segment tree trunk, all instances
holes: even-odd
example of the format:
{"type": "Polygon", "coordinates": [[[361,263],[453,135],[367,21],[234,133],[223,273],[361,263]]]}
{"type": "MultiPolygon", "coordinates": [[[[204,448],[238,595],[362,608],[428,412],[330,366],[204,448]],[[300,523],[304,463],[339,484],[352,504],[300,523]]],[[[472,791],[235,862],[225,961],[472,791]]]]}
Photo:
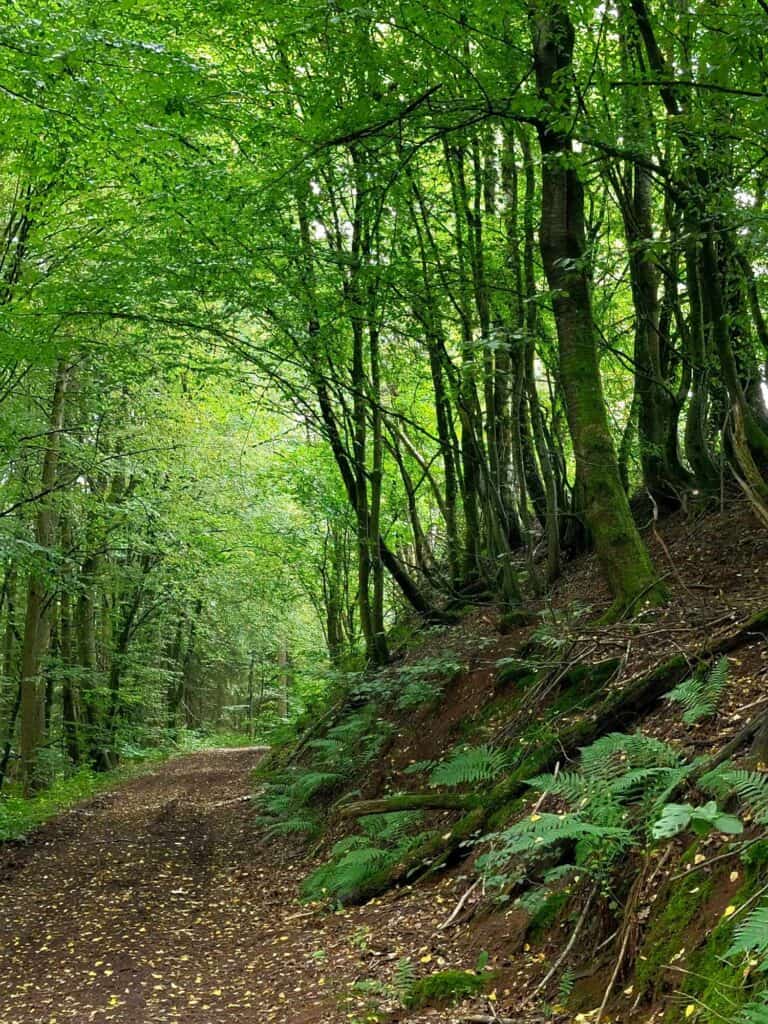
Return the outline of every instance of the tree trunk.
{"type": "Polygon", "coordinates": [[[282,721],[287,721],[289,712],[289,691],[291,674],[290,671],[290,661],[286,643],[281,643],[278,652],[278,713],[282,721]]]}
{"type": "MultiPolygon", "coordinates": [[[[24,791],[29,794],[35,783],[36,755],[44,734],[44,715],[43,686],[40,671],[42,661],[48,649],[51,625],[51,597],[45,568],[40,567],[29,572],[21,670],[21,762],[24,791]]],[[[48,435],[41,473],[41,497],[35,522],[35,541],[39,549],[49,553],[55,541],[57,514],[51,493],[56,485],[69,372],[69,368],[62,360],[57,367],[49,416],[48,435]]]]}
{"type": "Polygon", "coordinates": [[[645,168],[635,167],[631,171],[631,195],[623,197],[621,204],[629,253],[629,265],[635,314],[634,360],[636,393],[639,401],[638,420],[639,445],[644,484],[658,506],[671,511],[680,506],[683,492],[692,485],[692,478],[682,465],[676,445],[670,446],[670,424],[676,416],[675,403],[676,397],[664,375],[662,365],[662,338],[660,332],[660,309],[657,266],[648,251],[653,239],[651,176],[645,168]]]}
{"type": "MultiPolygon", "coordinates": [[[[559,344],[560,369],[577,468],[583,490],[585,517],[594,539],[595,548],[614,598],[611,615],[626,613],[640,601],[659,604],[666,597],[634,522],[622,483],[607,418],[597,354],[597,342],[586,263],[583,186],[575,169],[571,138],[560,129],[544,125],[538,130],[543,159],[540,240],[543,264],[551,292],[559,344]]],[[[571,104],[570,73],[574,40],[573,29],[565,9],[556,2],[534,13],[535,66],[539,96],[546,104],[552,122],[569,115],[571,104]]]]}

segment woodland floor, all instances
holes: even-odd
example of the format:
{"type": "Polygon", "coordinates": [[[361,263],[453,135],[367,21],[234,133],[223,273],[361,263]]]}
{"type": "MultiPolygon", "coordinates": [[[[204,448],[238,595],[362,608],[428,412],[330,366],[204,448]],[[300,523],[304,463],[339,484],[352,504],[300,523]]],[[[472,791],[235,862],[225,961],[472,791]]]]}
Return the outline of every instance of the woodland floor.
{"type": "MultiPolygon", "coordinates": [[[[252,805],[245,799],[251,787],[250,772],[260,757],[258,751],[208,751],[178,759],[66,813],[37,832],[27,843],[5,848],[0,855],[0,1024],[60,1024],[64,1021],[145,1024],[178,1021],[188,1024],[237,1024],[275,1020],[289,1024],[336,1024],[366,1020],[366,999],[348,992],[354,980],[391,971],[393,961],[407,955],[422,963],[472,966],[461,929],[450,939],[437,938],[436,926],[448,915],[466,882],[459,876],[333,915],[299,904],[296,889],[306,869],[280,839],[267,844],[254,831],[252,805]]],[[[447,1022],[460,1019],[447,1010],[430,1010],[391,1019],[447,1022]]]]}
{"type": "MultiPolygon", "coordinates": [[[[388,1024],[457,1024],[471,1014],[492,1015],[498,1005],[520,1024],[543,1019],[517,1009],[563,945],[565,922],[534,949],[521,943],[521,926],[513,907],[466,921],[464,911],[451,929],[439,930],[475,878],[470,858],[433,880],[394,891],[364,906],[333,913],[298,901],[299,883],[312,867],[311,855],[292,837],[267,839],[255,828],[251,773],[261,754],[254,749],[209,751],[172,761],[55,819],[24,842],[0,848],[0,1024],[63,1024],[68,1021],[126,1024],[240,1024],[275,1021],[284,1024],[369,1024],[383,1008],[388,1024]],[[447,968],[474,969],[481,951],[489,953],[497,997],[450,1009],[401,1010],[386,994],[398,961],[407,957],[420,976],[447,968]],[[382,991],[365,995],[355,982],[381,981],[382,991]]],[[[592,556],[569,565],[550,598],[553,606],[568,613],[569,645],[559,657],[572,661],[618,657],[621,663],[611,688],[679,651],[694,658],[697,648],[768,605],[768,536],[744,506],[736,505],[716,515],[675,517],[649,538],[658,567],[663,567],[672,596],[667,607],[597,630],[588,623],[607,601],[592,556]]],[[[494,705],[497,659],[514,653],[529,631],[500,636],[494,610],[479,609],[451,634],[428,635],[414,659],[450,649],[469,667],[448,691],[441,715],[410,716],[364,787],[366,796],[412,783],[404,768],[413,761],[443,756],[462,736],[463,721],[494,705]]],[[[730,655],[729,686],[716,716],[693,726],[683,726],[679,710],[664,701],[647,715],[642,729],[694,755],[719,750],[764,703],[768,671],[768,642],[758,633],[730,655]]],[[[617,1021],[658,1019],[642,1008],[637,1018],[620,1006],[617,1021]]],[[[450,831],[452,815],[440,813],[430,825],[450,831]]],[[[612,961],[596,981],[599,1002],[612,961]]],[[[705,923],[711,928],[723,910],[716,906],[705,923]]],[[[717,898],[731,899],[731,889],[721,883],[717,898]]],[[[680,869],[673,859],[658,880],[680,869]]],[[[493,735],[495,718],[484,727],[493,735]]]]}

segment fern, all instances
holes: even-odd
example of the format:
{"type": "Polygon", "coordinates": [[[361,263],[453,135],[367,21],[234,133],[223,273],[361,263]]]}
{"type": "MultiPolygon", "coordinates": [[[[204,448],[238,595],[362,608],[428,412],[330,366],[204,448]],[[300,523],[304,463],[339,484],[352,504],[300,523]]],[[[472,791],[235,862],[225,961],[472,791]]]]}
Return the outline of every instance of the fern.
{"type": "Polygon", "coordinates": [[[342,900],[363,885],[370,878],[385,868],[398,862],[411,850],[426,840],[432,834],[417,830],[424,816],[419,811],[405,811],[361,817],[358,823],[362,832],[344,838],[334,845],[328,862],[317,869],[304,880],[303,897],[316,900],[330,897],[342,900]]]}
{"type": "Polygon", "coordinates": [[[612,733],[600,738],[588,748],[582,748],[580,767],[582,773],[596,780],[604,780],[619,777],[629,769],[671,767],[680,767],[682,760],[680,754],[671,746],[657,739],[638,733],[630,734],[612,733]]]}
{"type": "Polygon", "coordinates": [[[308,815],[303,816],[298,815],[276,820],[266,818],[256,818],[257,825],[265,825],[264,836],[269,837],[293,834],[312,834],[318,829],[318,822],[315,817],[308,815]]]}
{"type": "Polygon", "coordinates": [[[685,724],[691,725],[714,714],[727,684],[729,664],[727,657],[722,657],[706,676],[695,675],[677,686],[668,695],[668,700],[682,704],[685,710],[682,719],[685,724]]]}
{"type": "Polygon", "coordinates": [[[558,986],[558,999],[560,1003],[566,1003],[574,989],[576,982],[576,977],[572,968],[567,968],[563,973],[558,986]]]}
{"type": "Polygon", "coordinates": [[[367,879],[372,876],[386,864],[392,854],[380,847],[367,846],[348,850],[337,860],[332,860],[318,868],[305,879],[302,888],[302,892],[305,898],[317,900],[329,896],[343,897],[351,892],[367,879]]]}
{"type": "Polygon", "coordinates": [[[575,864],[597,875],[607,872],[622,853],[647,841],[648,830],[671,793],[695,768],[695,764],[686,764],[679,753],[670,745],[639,733],[628,735],[615,733],[606,736],[581,751],[581,760],[577,771],[537,776],[527,781],[534,790],[560,799],[569,809],[562,814],[534,813],[502,832],[486,838],[492,841],[494,847],[480,860],[486,876],[494,871],[494,884],[505,884],[504,866],[516,857],[525,864],[540,857],[541,853],[554,845],[573,843],[575,864]]]}
{"type": "Polygon", "coordinates": [[[402,811],[381,814],[364,816],[359,819],[358,823],[364,834],[373,840],[387,842],[400,842],[408,833],[412,832],[415,825],[421,822],[423,816],[420,811],[402,811]]]}
{"type": "Polygon", "coordinates": [[[651,816],[652,811],[692,770],[692,765],[684,765],[678,752],[664,742],[638,734],[609,734],[581,751],[580,771],[535,776],[527,782],[532,788],[562,799],[572,810],[586,813],[604,824],[616,824],[622,820],[624,806],[637,803],[642,818],[651,816]]]}
{"type": "Polygon", "coordinates": [[[339,772],[315,771],[301,774],[296,780],[292,787],[296,800],[300,803],[306,803],[321,790],[329,790],[342,781],[343,777],[339,772]]]}
{"type": "Polygon", "coordinates": [[[612,842],[623,848],[631,839],[631,831],[626,828],[596,824],[588,821],[581,820],[574,815],[535,814],[517,823],[507,830],[486,838],[502,842],[506,856],[540,851],[552,845],[570,840],[579,841],[586,839],[598,840],[602,843],[612,842]]]}
{"type": "Polygon", "coordinates": [[[728,764],[702,777],[699,784],[703,788],[722,799],[735,792],[742,805],[752,812],[756,824],[768,824],[768,774],[733,768],[728,764]]]}
{"type": "Polygon", "coordinates": [[[408,775],[431,773],[440,763],[439,761],[431,760],[425,760],[423,761],[413,762],[404,769],[404,773],[408,775]]]}
{"type": "Polygon", "coordinates": [[[407,957],[403,957],[397,961],[394,969],[392,981],[392,986],[398,997],[401,1001],[407,998],[411,991],[417,979],[416,970],[411,960],[407,957]]]}
{"type": "Polygon", "coordinates": [[[741,1008],[736,1019],[736,1024],[768,1024],[768,1003],[754,1001],[741,1008]]]}
{"type": "Polygon", "coordinates": [[[728,956],[751,953],[756,954],[762,958],[768,956],[768,901],[756,908],[739,924],[735,927],[733,940],[728,950],[728,956]]]}
{"type": "Polygon", "coordinates": [[[546,774],[537,776],[525,781],[530,787],[542,793],[546,793],[562,799],[571,806],[575,806],[590,795],[590,783],[581,773],[574,771],[555,774],[546,774]]]}
{"type": "Polygon", "coordinates": [[[509,764],[509,753],[485,745],[472,747],[456,753],[449,759],[439,764],[431,773],[429,783],[431,787],[446,786],[451,788],[464,784],[473,784],[490,781],[502,774],[509,764]]]}

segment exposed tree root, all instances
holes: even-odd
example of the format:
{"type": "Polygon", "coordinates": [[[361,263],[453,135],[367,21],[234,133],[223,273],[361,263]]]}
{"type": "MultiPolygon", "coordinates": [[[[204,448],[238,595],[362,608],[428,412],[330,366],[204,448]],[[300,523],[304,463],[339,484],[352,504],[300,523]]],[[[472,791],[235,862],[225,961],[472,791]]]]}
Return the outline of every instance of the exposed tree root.
{"type": "Polygon", "coordinates": [[[466,809],[479,804],[480,798],[470,794],[431,792],[429,793],[408,793],[346,804],[338,807],[338,814],[344,818],[412,810],[466,809]]]}

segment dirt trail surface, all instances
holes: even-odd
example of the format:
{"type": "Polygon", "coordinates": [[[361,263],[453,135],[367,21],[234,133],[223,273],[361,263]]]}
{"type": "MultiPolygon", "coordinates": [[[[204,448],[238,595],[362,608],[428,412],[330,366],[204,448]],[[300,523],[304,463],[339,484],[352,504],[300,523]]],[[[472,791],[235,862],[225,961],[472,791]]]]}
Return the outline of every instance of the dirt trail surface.
{"type": "MultiPolygon", "coordinates": [[[[341,914],[320,913],[297,902],[298,883],[306,868],[280,838],[265,844],[252,827],[253,811],[247,797],[259,751],[211,751],[175,760],[65,814],[36,833],[27,843],[0,851],[0,1024],[62,1024],[66,1021],[144,1024],[179,1021],[189,1024],[241,1024],[274,1020],[289,1024],[339,1024],[367,1019],[364,1011],[342,997],[353,979],[391,970],[395,958],[408,955],[457,964],[460,954],[443,939],[441,948],[421,946],[455,901],[453,886],[401,895],[341,914]]],[[[406,1018],[410,1021],[456,1019],[444,1010],[406,1018]]]]}

